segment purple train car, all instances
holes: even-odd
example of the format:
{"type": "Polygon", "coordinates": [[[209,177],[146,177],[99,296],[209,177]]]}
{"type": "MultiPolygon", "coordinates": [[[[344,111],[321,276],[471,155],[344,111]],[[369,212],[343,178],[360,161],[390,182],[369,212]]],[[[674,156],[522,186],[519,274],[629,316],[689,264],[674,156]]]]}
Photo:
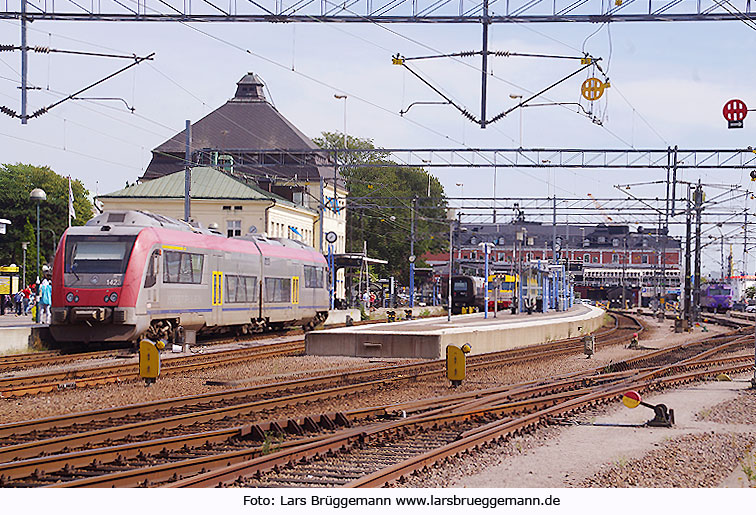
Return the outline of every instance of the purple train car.
{"type": "Polygon", "coordinates": [[[731,287],[725,283],[710,283],[701,287],[701,296],[700,298],[701,308],[713,312],[723,313],[732,308],[732,294],[731,287]]]}

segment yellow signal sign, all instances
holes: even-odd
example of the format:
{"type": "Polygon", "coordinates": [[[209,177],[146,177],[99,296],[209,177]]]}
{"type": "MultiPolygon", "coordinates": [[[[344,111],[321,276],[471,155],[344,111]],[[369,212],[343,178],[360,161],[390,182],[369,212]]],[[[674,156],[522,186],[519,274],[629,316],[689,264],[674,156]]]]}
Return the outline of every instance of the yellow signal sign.
{"type": "Polygon", "coordinates": [[[581,94],[586,100],[593,101],[598,100],[603,94],[605,88],[609,87],[609,83],[603,83],[600,79],[593,77],[584,80],[581,86],[581,94]]]}

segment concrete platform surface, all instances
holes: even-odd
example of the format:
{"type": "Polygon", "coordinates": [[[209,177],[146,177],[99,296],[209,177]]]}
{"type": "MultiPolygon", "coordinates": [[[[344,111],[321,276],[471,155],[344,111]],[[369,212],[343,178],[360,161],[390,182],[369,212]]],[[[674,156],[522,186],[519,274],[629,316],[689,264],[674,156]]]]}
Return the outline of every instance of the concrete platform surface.
{"type": "Polygon", "coordinates": [[[512,315],[508,313],[499,313],[496,319],[490,313],[487,320],[482,313],[453,316],[450,322],[444,317],[316,331],[306,334],[306,353],[314,355],[332,355],[370,357],[393,357],[438,359],[444,356],[446,347],[451,344],[460,346],[469,343],[473,354],[497,351],[582,335],[598,329],[604,322],[604,310],[592,306],[578,305],[565,312],[512,315]]]}

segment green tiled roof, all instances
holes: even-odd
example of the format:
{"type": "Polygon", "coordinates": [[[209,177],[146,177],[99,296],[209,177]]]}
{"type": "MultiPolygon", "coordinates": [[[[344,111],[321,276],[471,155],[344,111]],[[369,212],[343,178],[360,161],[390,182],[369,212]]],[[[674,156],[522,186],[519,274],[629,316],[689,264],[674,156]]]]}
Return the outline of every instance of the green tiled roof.
{"type": "MultiPolygon", "coordinates": [[[[192,169],[191,178],[191,199],[224,199],[247,200],[263,200],[268,199],[286,203],[290,202],[275,194],[263,190],[254,185],[242,181],[224,172],[208,167],[197,167],[192,169]]],[[[184,172],[178,172],[151,180],[113,192],[99,196],[99,198],[184,198],[184,172]]]]}

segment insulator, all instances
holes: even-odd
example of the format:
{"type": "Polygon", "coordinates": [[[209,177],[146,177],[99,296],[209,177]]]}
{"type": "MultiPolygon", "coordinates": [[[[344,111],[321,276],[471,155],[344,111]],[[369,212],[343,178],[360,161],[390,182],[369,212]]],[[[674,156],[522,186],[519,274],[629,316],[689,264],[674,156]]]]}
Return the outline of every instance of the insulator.
{"type": "Polygon", "coordinates": [[[462,110],[461,112],[463,116],[474,122],[476,122],[477,121],[473,115],[466,110],[462,110]]]}
{"type": "Polygon", "coordinates": [[[462,51],[460,54],[461,57],[470,57],[476,55],[476,51],[462,51]]]}
{"type": "Polygon", "coordinates": [[[17,49],[19,47],[17,47],[13,45],[0,45],[0,51],[12,51],[17,49]]]}
{"type": "Polygon", "coordinates": [[[40,46],[36,46],[31,49],[35,52],[42,53],[50,53],[50,48],[48,47],[40,46]]]}
{"type": "Polygon", "coordinates": [[[504,57],[508,57],[510,56],[510,52],[508,51],[495,51],[494,54],[495,56],[504,57]]]}
{"type": "Polygon", "coordinates": [[[44,107],[36,111],[31,115],[27,118],[35,118],[42,115],[43,114],[45,114],[48,110],[48,109],[44,107]]]}
{"type": "Polygon", "coordinates": [[[13,118],[17,117],[18,116],[15,111],[9,108],[4,106],[0,106],[0,112],[1,112],[13,118]]]}

